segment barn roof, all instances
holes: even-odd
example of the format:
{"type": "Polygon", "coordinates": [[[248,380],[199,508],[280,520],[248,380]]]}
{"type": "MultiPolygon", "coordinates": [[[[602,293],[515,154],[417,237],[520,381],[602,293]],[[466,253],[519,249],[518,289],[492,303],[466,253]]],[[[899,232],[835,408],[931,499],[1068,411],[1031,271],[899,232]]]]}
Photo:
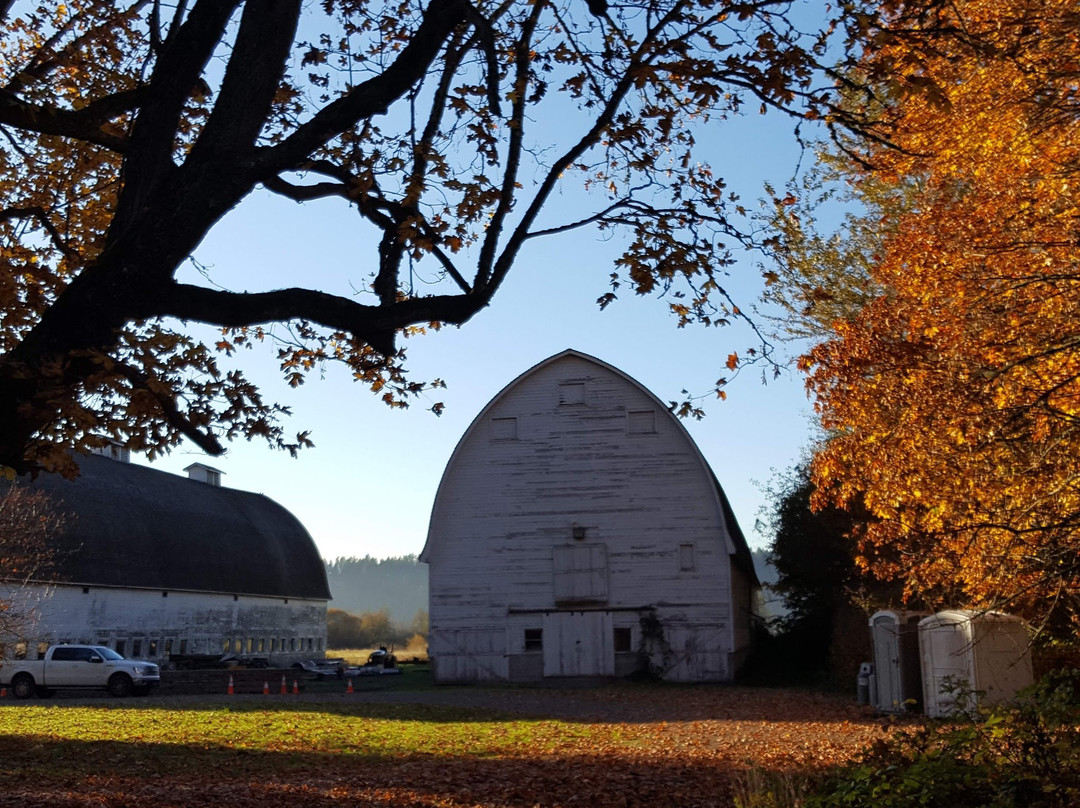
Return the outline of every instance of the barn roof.
{"type": "Polygon", "coordinates": [[[94,455],[76,458],[81,474],[74,480],[44,474],[28,485],[49,494],[67,519],[62,533],[55,539],[55,572],[62,581],[76,584],[319,599],[330,599],[324,563],[309,533],[290,512],[266,496],[207,484],[157,470],[94,455]]]}
{"type": "MultiPolygon", "coordinates": [[[[592,355],[573,349],[566,349],[538,363],[520,374],[500,390],[481,410],[464,433],[448,463],[443,479],[444,483],[456,455],[467,442],[469,435],[505,395],[520,384],[523,380],[545,367],[568,358],[577,358],[597,365],[610,371],[636,387],[654,401],[658,412],[664,412],[683,434],[714,486],[726,530],[731,543],[730,548],[734,563],[746,575],[753,586],[760,586],[749,547],[725,493],[710,466],[685,426],[655,394],[639,381],[620,369],[592,355]]],[[[419,557],[425,562],[428,549],[426,546],[419,557]]],[[[434,511],[431,518],[433,524],[436,517],[434,511]]],[[[440,498],[437,494],[436,507],[440,498]]]]}

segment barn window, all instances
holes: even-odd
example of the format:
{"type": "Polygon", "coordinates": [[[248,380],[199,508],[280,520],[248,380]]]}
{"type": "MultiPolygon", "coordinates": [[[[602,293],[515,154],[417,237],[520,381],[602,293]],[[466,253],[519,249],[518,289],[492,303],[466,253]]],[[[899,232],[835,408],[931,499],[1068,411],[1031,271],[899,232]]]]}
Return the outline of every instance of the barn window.
{"type": "Polygon", "coordinates": [[[538,652],[543,650],[542,635],[542,629],[536,628],[524,630],[524,651],[529,652],[538,652]]]}
{"type": "Polygon", "coordinates": [[[554,547],[554,595],[556,603],[589,601],[594,602],[603,602],[607,600],[607,568],[606,547],[602,544],[576,544],[554,547]]]}
{"type": "Polygon", "coordinates": [[[140,657],[142,653],[142,643],[141,639],[134,639],[132,642],[132,656],[136,658],[140,657]]]}
{"type": "Polygon", "coordinates": [[[264,653],[266,649],[266,638],[259,638],[257,648],[258,653],[264,653]]]}
{"type": "Polygon", "coordinates": [[[615,653],[623,653],[632,651],[632,631],[630,627],[615,627],[613,630],[613,649],[615,653]]]}
{"type": "Polygon", "coordinates": [[[89,594],[90,590],[89,586],[84,586],[82,589],[82,593],[85,594],[89,594]]]}
{"type": "Polygon", "coordinates": [[[654,434],[656,430],[655,411],[651,410],[643,410],[639,411],[627,411],[627,430],[628,434],[654,434]]]}
{"type": "Polygon", "coordinates": [[[246,643],[246,653],[251,654],[254,650],[254,638],[247,638],[246,643]]]}
{"type": "Polygon", "coordinates": [[[159,641],[155,639],[148,641],[148,655],[152,657],[158,656],[159,641]]]}
{"type": "Polygon", "coordinates": [[[23,641],[15,643],[14,656],[15,660],[25,660],[27,657],[27,643],[23,641]]]}
{"type": "Polygon", "coordinates": [[[296,638],[289,638],[289,648],[290,652],[296,652],[296,638]]]}
{"type": "Polygon", "coordinates": [[[585,404],[585,383],[581,381],[564,381],[559,384],[559,405],[564,406],[581,405],[585,404]]]}
{"type": "Polygon", "coordinates": [[[164,646],[164,652],[166,656],[171,655],[173,647],[173,639],[166,639],[164,646]]]}
{"type": "Polygon", "coordinates": [[[188,640],[185,638],[180,640],[179,645],[179,653],[182,655],[187,654],[188,650],[188,640]]]}
{"type": "Polygon", "coordinates": [[[168,596],[168,592],[166,591],[162,591],[162,596],[163,598],[167,598],[168,596]]]}
{"type": "Polygon", "coordinates": [[[681,571],[693,571],[695,568],[695,549],[693,544],[679,544],[679,565],[681,571]]]}
{"type": "Polygon", "coordinates": [[[320,638],[317,638],[317,649],[320,651],[324,650],[323,649],[323,641],[322,637],[318,637],[320,638]]]}
{"type": "Polygon", "coordinates": [[[491,439],[497,441],[509,441],[517,439],[517,417],[491,418],[491,439]]]}
{"type": "Polygon", "coordinates": [[[238,654],[242,653],[242,642],[243,642],[241,638],[235,638],[233,644],[233,653],[238,654]]]}
{"type": "Polygon", "coordinates": [[[44,659],[48,649],[49,645],[47,642],[39,642],[37,645],[37,659],[44,659]]]}
{"type": "Polygon", "coordinates": [[[277,641],[275,637],[270,640],[270,652],[272,653],[276,652],[277,648],[277,641]]]}
{"type": "Polygon", "coordinates": [[[125,654],[126,646],[126,639],[116,639],[115,642],[115,648],[116,652],[122,656],[126,655],[125,654]]]}

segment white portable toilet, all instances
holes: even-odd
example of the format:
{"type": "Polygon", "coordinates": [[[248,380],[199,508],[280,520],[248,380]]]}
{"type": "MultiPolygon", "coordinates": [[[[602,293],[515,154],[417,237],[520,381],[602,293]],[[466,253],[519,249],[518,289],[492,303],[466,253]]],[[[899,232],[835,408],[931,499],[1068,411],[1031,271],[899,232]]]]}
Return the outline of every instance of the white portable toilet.
{"type": "Polygon", "coordinates": [[[944,717],[958,709],[956,692],[946,692],[948,681],[978,692],[981,704],[997,704],[1013,698],[1017,692],[1033,683],[1029,636],[1022,620],[1014,616],[992,611],[946,610],[925,618],[918,624],[925,711],[929,717],[944,717]]]}
{"type": "Polygon", "coordinates": [[[876,681],[876,695],[871,703],[881,713],[902,713],[910,710],[917,711],[922,707],[923,695],[918,630],[920,620],[927,616],[927,612],[917,612],[897,610],[881,610],[872,615],[869,621],[872,640],[876,681]]]}

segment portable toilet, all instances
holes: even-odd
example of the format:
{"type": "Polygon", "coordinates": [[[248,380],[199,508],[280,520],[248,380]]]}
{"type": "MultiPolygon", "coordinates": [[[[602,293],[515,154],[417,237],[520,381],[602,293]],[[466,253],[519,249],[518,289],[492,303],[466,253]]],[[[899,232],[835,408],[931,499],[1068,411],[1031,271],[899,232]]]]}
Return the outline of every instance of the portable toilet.
{"type": "Polygon", "coordinates": [[[876,681],[876,695],[872,704],[881,713],[901,713],[911,710],[917,711],[921,709],[923,698],[918,629],[920,620],[927,616],[926,612],[883,610],[872,615],[869,622],[871,633],[876,681]]]}
{"type": "Polygon", "coordinates": [[[1033,683],[1029,636],[1022,620],[1014,616],[992,611],[947,610],[920,620],[918,633],[921,659],[925,711],[929,717],[942,717],[968,705],[957,705],[957,692],[951,691],[950,682],[976,692],[982,704],[997,704],[1013,698],[1017,692],[1033,683]]]}

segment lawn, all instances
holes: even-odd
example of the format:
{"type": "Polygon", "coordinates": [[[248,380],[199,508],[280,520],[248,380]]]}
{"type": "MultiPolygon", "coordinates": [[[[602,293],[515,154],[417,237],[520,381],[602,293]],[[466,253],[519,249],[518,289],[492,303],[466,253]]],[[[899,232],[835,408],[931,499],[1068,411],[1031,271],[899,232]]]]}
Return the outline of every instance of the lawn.
{"type": "Polygon", "coordinates": [[[299,696],[194,696],[139,699],[62,698],[49,702],[0,701],[0,805],[39,806],[289,806],[390,805],[399,806],[727,806],[732,778],[752,766],[769,772],[816,768],[837,764],[882,733],[877,724],[846,701],[803,692],[723,687],[638,687],[623,685],[583,690],[464,688],[363,693],[309,692],[299,696]]]}

